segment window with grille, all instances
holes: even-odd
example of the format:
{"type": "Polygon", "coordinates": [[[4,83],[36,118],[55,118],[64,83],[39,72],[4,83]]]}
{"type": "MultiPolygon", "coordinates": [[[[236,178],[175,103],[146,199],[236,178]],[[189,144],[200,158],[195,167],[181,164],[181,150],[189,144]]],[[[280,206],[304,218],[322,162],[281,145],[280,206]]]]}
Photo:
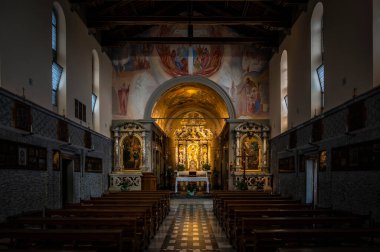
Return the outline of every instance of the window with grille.
{"type": "Polygon", "coordinates": [[[75,99],[75,117],[81,120],[81,121],[86,122],[86,105],[85,105],[79,101],[80,100],[75,99]]]}
{"type": "Polygon", "coordinates": [[[57,55],[57,48],[58,50],[57,41],[58,34],[57,27],[57,15],[55,11],[53,9],[52,14],[52,53],[53,57],[52,64],[52,104],[55,106],[59,105],[58,104],[58,95],[59,85],[61,78],[63,70],[62,66],[59,65],[57,61],[58,56],[57,55]]]}

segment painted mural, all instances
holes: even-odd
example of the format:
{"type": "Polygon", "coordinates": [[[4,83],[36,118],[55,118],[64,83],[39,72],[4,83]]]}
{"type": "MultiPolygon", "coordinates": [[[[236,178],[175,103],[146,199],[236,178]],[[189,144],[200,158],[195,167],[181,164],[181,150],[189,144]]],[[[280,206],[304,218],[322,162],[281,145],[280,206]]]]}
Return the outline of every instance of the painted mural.
{"type": "MultiPolygon", "coordinates": [[[[161,44],[156,46],[158,54],[161,60],[161,65],[166,72],[172,76],[182,76],[189,75],[210,76],[219,70],[222,61],[223,51],[223,47],[220,45],[179,45],[161,44]]],[[[174,36],[182,37],[187,35],[187,26],[174,26],[170,27],[166,26],[161,26],[159,36],[176,37],[174,36]]],[[[209,36],[214,37],[220,36],[220,32],[215,28],[210,26],[195,29],[195,37],[209,36]]]]}
{"type": "MultiPolygon", "coordinates": [[[[269,115],[269,77],[268,64],[270,53],[266,50],[248,46],[230,45],[179,45],[163,44],[154,46],[150,45],[130,45],[120,48],[115,48],[112,52],[113,74],[113,116],[114,120],[123,119],[142,119],[147,102],[154,90],[161,84],[174,77],[192,75],[205,77],[220,85],[230,97],[235,109],[237,118],[244,119],[267,119],[269,115]]],[[[194,36],[234,36],[234,32],[228,28],[222,28],[216,29],[202,26],[198,28],[194,27],[194,36]]],[[[151,36],[161,36],[165,35],[176,36],[184,36],[187,27],[163,26],[149,31],[151,36]]]]}

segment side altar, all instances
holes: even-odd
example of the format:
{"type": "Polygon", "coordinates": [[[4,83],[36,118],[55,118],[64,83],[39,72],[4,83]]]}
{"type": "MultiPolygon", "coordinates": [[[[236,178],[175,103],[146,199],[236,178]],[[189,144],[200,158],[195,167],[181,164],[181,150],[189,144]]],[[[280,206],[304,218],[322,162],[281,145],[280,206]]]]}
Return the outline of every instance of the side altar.
{"type": "Polygon", "coordinates": [[[229,173],[228,186],[229,190],[241,190],[262,191],[271,192],[273,185],[273,179],[272,175],[269,171],[269,161],[268,163],[269,145],[268,143],[270,130],[268,126],[250,121],[242,123],[236,126],[233,131],[233,157],[228,169],[229,173]]]}
{"type": "Polygon", "coordinates": [[[146,140],[147,130],[144,126],[137,122],[128,121],[113,128],[114,138],[114,170],[109,174],[110,182],[109,191],[116,191],[125,190],[134,191],[141,191],[143,187],[144,172],[148,172],[146,168],[146,140]]]}

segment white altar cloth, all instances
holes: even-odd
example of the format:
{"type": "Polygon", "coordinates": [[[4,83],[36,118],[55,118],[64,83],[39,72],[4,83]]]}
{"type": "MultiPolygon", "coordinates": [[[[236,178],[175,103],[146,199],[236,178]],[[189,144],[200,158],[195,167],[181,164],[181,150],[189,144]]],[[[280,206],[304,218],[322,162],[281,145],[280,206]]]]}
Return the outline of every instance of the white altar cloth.
{"type": "Polygon", "coordinates": [[[178,176],[176,177],[175,186],[175,193],[179,192],[178,191],[178,182],[184,181],[185,182],[194,182],[201,181],[206,182],[207,186],[207,193],[209,193],[209,181],[207,176],[205,176],[183,177],[178,176]]]}

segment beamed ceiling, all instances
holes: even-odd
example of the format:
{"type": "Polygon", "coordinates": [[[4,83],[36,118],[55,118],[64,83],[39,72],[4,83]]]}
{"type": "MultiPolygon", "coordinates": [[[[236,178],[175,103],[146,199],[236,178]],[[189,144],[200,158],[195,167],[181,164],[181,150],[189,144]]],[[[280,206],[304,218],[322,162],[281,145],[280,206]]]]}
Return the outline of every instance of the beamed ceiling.
{"type": "Polygon", "coordinates": [[[290,33],[291,27],[302,11],[306,9],[308,0],[247,0],[243,1],[227,0],[222,1],[218,0],[209,1],[195,0],[166,1],[158,0],[70,0],[72,9],[78,13],[88,27],[88,31],[96,37],[104,50],[114,47],[124,46],[128,44],[144,43],[155,44],[163,43],[172,44],[192,43],[197,44],[245,44],[254,46],[258,48],[270,48],[273,52],[277,50],[280,43],[286,34],[290,33]],[[147,31],[161,25],[181,25],[187,27],[187,36],[145,36],[147,31]],[[232,30],[237,36],[222,36],[218,37],[212,36],[195,36],[194,30],[200,25],[225,26],[232,30]]]}

